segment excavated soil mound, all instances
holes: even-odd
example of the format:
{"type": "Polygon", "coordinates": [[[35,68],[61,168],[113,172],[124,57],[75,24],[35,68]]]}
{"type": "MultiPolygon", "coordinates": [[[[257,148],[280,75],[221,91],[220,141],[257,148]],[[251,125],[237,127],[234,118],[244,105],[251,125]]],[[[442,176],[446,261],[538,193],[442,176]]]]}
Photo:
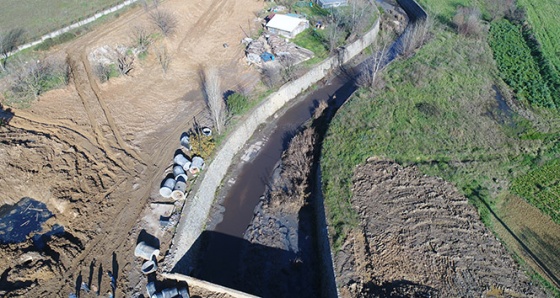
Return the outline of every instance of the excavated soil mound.
{"type": "Polygon", "coordinates": [[[353,230],[336,257],[335,264],[342,297],[369,297],[373,296],[394,297],[410,296],[453,297],[496,296],[502,297],[545,296],[543,292],[534,286],[488,229],[482,224],[474,207],[468,204],[467,199],[459,193],[453,185],[438,178],[423,175],[414,167],[404,168],[394,162],[375,159],[370,159],[366,164],[357,168],[355,172],[352,203],[360,220],[359,227],[353,230]]]}

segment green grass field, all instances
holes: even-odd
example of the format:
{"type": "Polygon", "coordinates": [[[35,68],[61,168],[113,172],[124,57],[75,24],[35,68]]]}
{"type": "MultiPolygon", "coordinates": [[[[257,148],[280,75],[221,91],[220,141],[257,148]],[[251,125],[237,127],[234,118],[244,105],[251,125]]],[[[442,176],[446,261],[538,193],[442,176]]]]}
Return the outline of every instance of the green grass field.
{"type": "Polygon", "coordinates": [[[0,31],[6,31],[15,28],[25,28],[27,40],[33,40],[49,32],[56,30],[92,15],[97,12],[123,2],[122,0],[91,0],[87,1],[73,0],[3,0],[3,5],[0,11],[0,31]]]}
{"type": "Polygon", "coordinates": [[[457,35],[451,21],[457,5],[482,5],[480,1],[420,0],[435,21],[431,39],[411,59],[394,61],[382,74],[383,87],[372,90],[362,89],[337,113],[330,126],[323,144],[321,164],[323,176],[323,189],[336,252],[346,237],[346,232],[358,222],[349,202],[352,195],[352,176],[356,165],[364,163],[368,157],[377,156],[394,160],[404,165],[415,165],[426,174],[440,177],[455,184],[478,209],[483,221],[490,226],[496,222],[483,202],[502,214],[507,214],[508,210],[500,210],[502,198],[512,193],[519,195],[558,223],[559,191],[560,155],[560,116],[555,109],[538,109],[534,112],[539,121],[532,122],[512,112],[499,109],[495,89],[502,89],[506,95],[511,93],[503,81],[485,34],[475,39],[457,35]]]}

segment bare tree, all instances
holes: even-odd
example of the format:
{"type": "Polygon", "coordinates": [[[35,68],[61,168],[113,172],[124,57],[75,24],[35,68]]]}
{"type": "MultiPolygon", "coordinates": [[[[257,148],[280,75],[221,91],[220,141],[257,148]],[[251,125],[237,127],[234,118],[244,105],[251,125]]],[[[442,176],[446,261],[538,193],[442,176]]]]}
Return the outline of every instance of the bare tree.
{"type": "Polygon", "coordinates": [[[150,13],[150,17],[152,21],[161,31],[166,37],[174,33],[175,29],[177,28],[178,22],[175,16],[167,11],[157,9],[150,13]]]}
{"type": "Polygon", "coordinates": [[[373,88],[376,82],[378,75],[386,64],[387,64],[389,39],[386,35],[380,34],[375,44],[372,45],[372,50],[373,54],[369,58],[364,61],[361,69],[361,73],[357,80],[358,85],[362,87],[369,88],[373,88]]]}
{"type": "Polygon", "coordinates": [[[166,73],[169,68],[171,61],[171,57],[166,46],[162,45],[163,46],[157,47],[155,49],[156,56],[160,64],[164,73],[166,73]]]}
{"type": "Polygon", "coordinates": [[[223,131],[224,126],[226,119],[226,107],[220,91],[220,79],[218,73],[216,69],[212,67],[207,67],[202,69],[200,75],[202,85],[204,93],[205,100],[208,108],[209,108],[216,132],[220,135],[223,131]]]}
{"type": "Polygon", "coordinates": [[[281,76],[280,69],[277,67],[272,66],[268,64],[264,64],[261,70],[261,79],[262,81],[267,87],[271,89],[281,84],[281,76]]]}
{"type": "Polygon", "coordinates": [[[428,18],[424,19],[420,19],[416,21],[412,24],[408,26],[402,36],[400,37],[398,49],[399,54],[406,56],[410,56],[413,52],[425,42],[428,36],[428,32],[431,26],[431,20],[428,18]]]}
{"type": "Polygon", "coordinates": [[[296,59],[293,55],[290,54],[286,55],[280,56],[280,63],[282,66],[281,73],[283,81],[284,82],[288,82],[294,79],[296,75],[298,68],[296,63],[296,59]]]}
{"type": "Polygon", "coordinates": [[[143,53],[147,52],[149,48],[153,41],[153,40],[149,31],[143,26],[135,26],[132,31],[132,35],[134,46],[137,49],[138,53],[143,53]]]}
{"type": "Polygon", "coordinates": [[[24,41],[24,36],[25,30],[21,28],[15,28],[10,30],[6,33],[0,35],[0,52],[3,57],[3,60],[1,64],[3,70],[5,70],[8,57],[10,53],[17,49],[19,45],[21,45],[24,41]]]}
{"type": "Polygon", "coordinates": [[[43,93],[47,91],[68,84],[69,70],[65,57],[59,56],[52,56],[42,60],[33,60],[25,62],[21,61],[15,65],[14,74],[11,78],[10,87],[11,93],[20,99],[31,98],[35,98],[43,93]]]}
{"type": "Polygon", "coordinates": [[[486,0],[486,6],[487,6],[490,13],[494,19],[497,18],[504,17],[511,18],[515,13],[517,7],[515,1],[516,0],[486,0]]]}
{"type": "Polygon", "coordinates": [[[326,37],[329,49],[329,50],[332,54],[335,50],[338,46],[343,35],[344,31],[342,27],[342,22],[341,18],[337,15],[333,14],[327,26],[326,33],[326,37]]]}
{"type": "Polygon", "coordinates": [[[94,67],[93,71],[96,76],[100,81],[102,83],[108,81],[111,77],[112,72],[111,65],[109,65],[102,63],[97,63],[94,67]]]}
{"type": "Polygon", "coordinates": [[[478,36],[481,32],[480,16],[481,16],[480,10],[477,8],[458,7],[457,12],[453,19],[453,21],[457,28],[458,33],[467,36],[478,36]]]}
{"type": "Polygon", "coordinates": [[[377,9],[373,1],[363,0],[354,0],[349,4],[350,6],[348,12],[349,16],[348,17],[347,26],[349,31],[355,33],[363,32],[366,28],[366,26],[370,26],[370,22],[368,21],[377,9]]]}

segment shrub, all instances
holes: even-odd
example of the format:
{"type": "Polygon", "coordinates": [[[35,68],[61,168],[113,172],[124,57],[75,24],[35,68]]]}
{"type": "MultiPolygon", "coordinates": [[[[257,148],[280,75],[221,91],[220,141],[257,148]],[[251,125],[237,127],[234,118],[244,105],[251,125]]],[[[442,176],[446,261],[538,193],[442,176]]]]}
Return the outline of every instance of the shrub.
{"type": "Polygon", "coordinates": [[[166,11],[157,9],[151,13],[150,12],[150,17],[152,21],[161,31],[163,35],[167,36],[172,35],[177,27],[178,22],[174,15],[166,11]]]}
{"type": "Polygon", "coordinates": [[[45,92],[67,84],[69,76],[69,69],[67,64],[63,57],[51,57],[42,61],[38,60],[28,61],[24,63],[20,63],[15,70],[9,88],[9,97],[18,102],[33,99],[45,92]]]}
{"type": "Polygon", "coordinates": [[[246,111],[249,107],[249,101],[247,97],[239,93],[233,93],[227,97],[227,106],[230,117],[237,115],[239,115],[246,111]]]}

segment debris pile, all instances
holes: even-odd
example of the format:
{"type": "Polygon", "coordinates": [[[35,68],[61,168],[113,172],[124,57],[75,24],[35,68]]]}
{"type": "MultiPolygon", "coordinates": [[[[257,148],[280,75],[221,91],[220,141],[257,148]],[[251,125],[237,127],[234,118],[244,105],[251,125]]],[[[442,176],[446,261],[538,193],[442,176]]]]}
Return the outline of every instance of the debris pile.
{"type": "Polygon", "coordinates": [[[294,61],[294,65],[312,58],[315,54],[313,52],[307,49],[300,47],[293,43],[288,41],[285,39],[274,35],[272,35],[267,38],[268,43],[271,48],[272,53],[279,57],[288,57],[294,61]]]}
{"type": "Polygon", "coordinates": [[[284,59],[289,59],[294,65],[310,59],[314,56],[313,52],[307,49],[300,47],[284,38],[274,35],[267,35],[266,37],[261,35],[258,39],[254,40],[250,38],[246,38],[242,40],[242,43],[246,45],[246,58],[249,64],[254,64],[258,66],[262,66],[266,62],[275,60],[274,56],[284,59]],[[269,57],[266,53],[272,53],[272,59],[263,59],[263,57],[269,57]]]}

